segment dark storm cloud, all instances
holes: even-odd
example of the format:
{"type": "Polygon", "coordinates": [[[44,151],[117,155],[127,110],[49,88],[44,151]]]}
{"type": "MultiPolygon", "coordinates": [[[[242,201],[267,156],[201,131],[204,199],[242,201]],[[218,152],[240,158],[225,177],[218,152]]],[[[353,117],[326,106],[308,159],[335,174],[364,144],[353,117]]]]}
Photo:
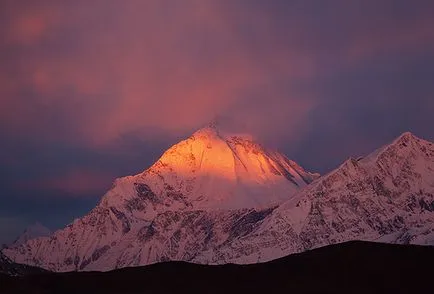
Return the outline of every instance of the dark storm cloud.
{"type": "Polygon", "coordinates": [[[0,12],[0,137],[2,144],[0,159],[0,173],[2,177],[0,201],[0,221],[14,221],[18,227],[38,219],[56,227],[87,211],[110,185],[114,177],[136,173],[150,165],[164,149],[220,113],[246,125],[264,143],[285,152],[289,156],[314,171],[327,172],[347,157],[366,154],[408,129],[421,137],[433,139],[434,75],[434,4],[430,1],[289,1],[285,0],[183,1],[122,1],[118,0],[64,1],[2,1],[0,12]]]}

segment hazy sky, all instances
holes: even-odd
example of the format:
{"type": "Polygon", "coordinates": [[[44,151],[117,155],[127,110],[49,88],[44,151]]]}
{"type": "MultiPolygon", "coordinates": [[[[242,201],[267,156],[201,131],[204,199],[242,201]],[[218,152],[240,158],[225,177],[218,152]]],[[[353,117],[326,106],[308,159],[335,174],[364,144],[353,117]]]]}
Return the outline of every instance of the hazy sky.
{"type": "Polygon", "coordinates": [[[138,173],[150,165],[168,147],[219,115],[225,115],[238,123],[242,122],[265,145],[279,150],[309,170],[326,173],[348,157],[366,154],[407,130],[427,139],[434,140],[434,1],[382,0],[291,1],[287,0],[78,0],[28,1],[2,0],[0,4],[0,198],[0,243],[8,240],[28,224],[38,220],[52,228],[57,228],[84,214],[97,203],[115,177],[138,173]]]}

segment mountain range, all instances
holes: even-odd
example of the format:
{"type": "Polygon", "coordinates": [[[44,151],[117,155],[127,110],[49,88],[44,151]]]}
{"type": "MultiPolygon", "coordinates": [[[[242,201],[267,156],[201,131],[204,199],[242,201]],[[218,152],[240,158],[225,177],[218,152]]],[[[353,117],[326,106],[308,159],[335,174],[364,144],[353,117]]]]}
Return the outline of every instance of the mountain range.
{"type": "Polygon", "coordinates": [[[249,135],[224,131],[212,125],[194,133],[191,137],[169,148],[157,162],[140,174],[117,179],[95,208],[88,214],[48,237],[32,239],[20,245],[4,249],[3,253],[15,262],[37,266],[54,271],[106,271],[125,267],[138,266],[173,260],[207,264],[237,263],[246,264],[268,261],[291,254],[327,245],[353,240],[361,240],[405,244],[434,245],[434,145],[407,132],[389,144],[362,158],[350,158],[335,170],[323,176],[306,171],[296,163],[277,152],[268,150],[256,142],[249,135]]]}

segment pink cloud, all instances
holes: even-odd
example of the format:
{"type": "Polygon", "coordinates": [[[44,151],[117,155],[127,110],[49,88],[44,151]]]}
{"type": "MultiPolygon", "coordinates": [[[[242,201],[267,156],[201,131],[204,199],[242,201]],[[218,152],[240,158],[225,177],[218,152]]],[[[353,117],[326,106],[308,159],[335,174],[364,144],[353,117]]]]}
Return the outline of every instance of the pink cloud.
{"type": "Polygon", "coordinates": [[[59,12],[54,5],[44,5],[44,3],[37,4],[35,3],[27,3],[27,5],[21,5],[17,6],[9,4],[9,5],[6,4],[4,9],[9,22],[2,29],[4,32],[5,38],[2,40],[8,44],[33,45],[41,40],[59,21],[59,12]]]}
{"type": "MultiPolygon", "coordinates": [[[[73,134],[74,140],[78,139],[92,146],[106,145],[118,138],[123,134],[155,126],[164,132],[177,133],[194,128],[210,120],[217,114],[225,112],[242,99],[242,92],[255,86],[270,83],[269,72],[293,76],[304,76],[312,72],[311,65],[285,53],[264,56],[259,59],[247,55],[248,49],[240,40],[232,25],[221,13],[220,6],[213,2],[196,1],[174,8],[165,5],[158,1],[132,1],[127,5],[103,5],[105,10],[99,5],[78,5],[70,7],[50,4],[50,9],[59,11],[56,25],[47,37],[46,42],[55,44],[72,41],[73,53],[60,51],[47,47],[45,52],[33,51],[29,56],[21,56],[14,66],[18,73],[14,78],[19,84],[14,93],[1,99],[11,99],[3,109],[4,113],[13,109],[15,114],[4,122],[15,128],[37,127],[40,132],[50,132],[50,127],[42,128],[39,117],[32,114],[32,104],[41,107],[41,115],[46,117],[53,106],[66,113],[69,121],[65,124],[63,134],[73,134]],[[34,91],[33,97],[20,97],[22,101],[16,102],[16,92],[25,87],[34,91]],[[205,38],[205,44],[198,43],[198,38],[204,38],[208,34],[213,38],[205,38]],[[77,33],[70,37],[63,32],[77,33]],[[163,15],[171,21],[162,20],[163,15]],[[26,103],[25,99],[33,100],[26,103]]],[[[47,30],[49,21],[41,18],[40,13],[32,17],[13,19],[12,22],[21,24],[13,34],[24,40],[30,41],[41,37],[47,30]]],[[[62,134],[52,134],[58,140],[62,134]]],[[[72,137],[65,135],[64,140],[72,137]]],[[[43,5],[38,10],[46,9],[43,5]]]]}
{"type": "MultiPolygon", "coordinates": [[[[325,48],[311,49],[308,41],[316,42],[312,31],[320,29],[295,13],[291,13],[287,23],[279,24],[272,15],[259,9],[240,12],[230,5],[215,1],[186,1],[181,4],[176,1],[133,1],[76,1],[70,2],[48,1],[26,6],[10,4],[8,24],[10,40],[17,42],[9,50],[13,60],[0,70],[0,122],[4,127],[24,135],[31,132],[45,138],[83,144],[96,148],[109,145],[126,134],[156,128],[163,134],[179,134],[208,122],[218,113],[235,113],[244,121],[250,121],[254,131],[261,136],[286,132],[296,138],[311,111],[317,104],[315,95],[300,92],[296,87],[287,87],[284,92],[273,88],[276,80],[302,82],[321,74],[330,74],[330,67],[319,68],[319,55],[325,59],[321,62],[351,66],[372,56],[403,48],[421,47],[433,37],[432,22],[412,22],[407,26],[394,28],[392,23],[377,30],[355,28],[356,34],[336,49],[333,40],[323,42],[325,48]],[[259,102],[248,96],[255,92],[262,88],[268,88],[259,102]],[[336,54],[324,58],[324,51],[336,54]],[[257,53],[253,51],[254,46],[261,47],[257,53]],[[241,104],[248,107],[237,108],[241,104]]],[[[341,6],[357,15],[357,7],[342,0],[341,6]]]]}
{"type": "Polygon", "coordinates": [[[30,17],[24,17],[16,21],[13,25],[13,30],[11,33],[11,37],[16,41],[26,43],[30,43],[35,40],[40,38],[43,35],[47,28],[47,23],[44,18],[36,16],[32,16],[30,17]]]}

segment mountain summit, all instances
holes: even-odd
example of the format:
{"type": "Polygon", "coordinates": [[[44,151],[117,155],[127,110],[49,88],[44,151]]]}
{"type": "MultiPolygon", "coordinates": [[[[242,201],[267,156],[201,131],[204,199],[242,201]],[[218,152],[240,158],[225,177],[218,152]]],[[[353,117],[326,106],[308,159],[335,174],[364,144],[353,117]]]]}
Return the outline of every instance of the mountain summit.
{"type": "Polygon", "coordinates": [[[262,208],[276,205],[290,198],[293,193],[313,181],[318,175],[307,172],[296,163],[288,159],[284,155],[264,149],[261,145],[253,141],[252,137],[246,134],[232,133],[219,129],[216,125],[212,124],[195,132],[191,137],[178,143],[167,150],[156,163],[139,175],[124,178],[117,180],[114,189],[103,198],[103,203],[109,206],[117,205],[120,200],[127,202],[136,201],[137,197],[158,211],[162,203],[164,210],[203,209],[219,209],[262,208]]]}

